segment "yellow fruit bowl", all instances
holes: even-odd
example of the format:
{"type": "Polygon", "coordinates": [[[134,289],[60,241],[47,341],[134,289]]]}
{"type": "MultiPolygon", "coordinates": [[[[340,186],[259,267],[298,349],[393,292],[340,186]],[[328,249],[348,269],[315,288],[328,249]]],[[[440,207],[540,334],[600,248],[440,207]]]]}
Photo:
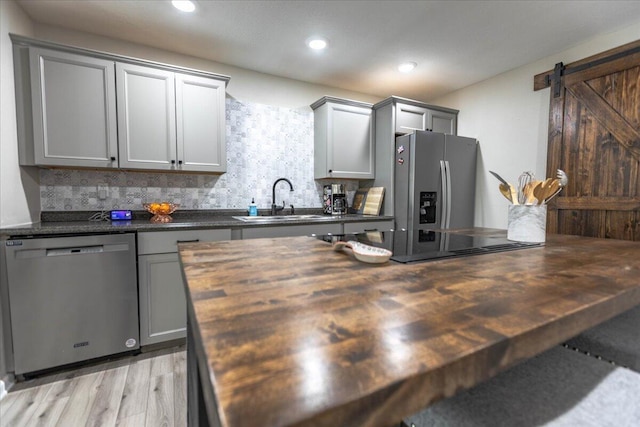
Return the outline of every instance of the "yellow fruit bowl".
{"type": "Polygon", "coordinates": [[[149,221],[156,223],[167,223],[173,220],[170,214],[176,211],[180,204],[176,204],[167,202],[154,202],[152,203],[147,203],[143,204],[144,208],[154,216],[149,221]]]}

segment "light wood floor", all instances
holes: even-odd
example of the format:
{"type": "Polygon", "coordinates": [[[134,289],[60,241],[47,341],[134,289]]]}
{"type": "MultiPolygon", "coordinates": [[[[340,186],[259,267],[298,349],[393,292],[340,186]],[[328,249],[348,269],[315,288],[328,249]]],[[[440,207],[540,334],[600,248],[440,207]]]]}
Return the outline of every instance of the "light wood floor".
{"type": "Polygon", "coordinates": [[[114,426],[186,427],[186,353],[184,345],[147,353],[22,382],[14,385],[7,396],[0,401],[0,427],[15,427],[56,426],[64,427],[91,426],[109,427],[114,426]]]}

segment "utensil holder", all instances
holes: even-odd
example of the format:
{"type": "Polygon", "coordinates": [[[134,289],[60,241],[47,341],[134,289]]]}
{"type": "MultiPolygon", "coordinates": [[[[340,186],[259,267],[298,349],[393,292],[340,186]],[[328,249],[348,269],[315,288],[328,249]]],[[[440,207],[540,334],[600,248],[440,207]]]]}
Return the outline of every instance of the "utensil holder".
{"type": "Polygon", "coordinates": [[[508,240],[521,242],[542,243],[546,241],[546,227],[547,205],[509,205],[508,218],[508,229],[507,236],[508,240]]]}

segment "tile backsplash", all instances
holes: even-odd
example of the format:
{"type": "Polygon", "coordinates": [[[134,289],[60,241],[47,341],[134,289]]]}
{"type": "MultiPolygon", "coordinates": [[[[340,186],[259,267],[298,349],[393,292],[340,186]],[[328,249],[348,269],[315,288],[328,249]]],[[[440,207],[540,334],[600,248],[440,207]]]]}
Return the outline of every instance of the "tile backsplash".
{"type": "Polygon", "coordinates": [[[313,113],[308,108],[294,109],[242,102],[227,97],[226,111],[227,173],[220,175],[164,173],[160,172],[136,172],[108,170],[41,169],[40,175],[41,207],[43,211],[105,210],[120,209],[142,210],[142,203],[156,201],[168,201],[180,204],[181,209],[197,210],[202,209],[245,209],[253,198],[260,209],[270,208],[273,181],[281,177],[289,178],[295,189],[290,193],[287,183],[279,183],[276,192],[277,203],[307,208],[320,208],[322,204],[322,185],[332,182],[346,184],[348,193],[351,197],[358,187],[358,182],[351,180],[314,180],[313,113]],[[108,184],[107,200],[98,200],[98,184],[108,184]]]}

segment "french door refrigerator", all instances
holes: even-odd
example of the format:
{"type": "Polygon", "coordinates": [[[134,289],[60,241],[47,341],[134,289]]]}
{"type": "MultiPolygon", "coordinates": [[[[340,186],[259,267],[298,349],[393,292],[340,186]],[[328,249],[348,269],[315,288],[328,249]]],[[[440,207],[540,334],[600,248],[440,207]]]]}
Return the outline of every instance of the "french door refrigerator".
{"type": "Polygon", "coordinates": [[[397,243],[406,248],[406,253],[421,252],[429,250],[443,250],[446,242],[435,242],[437,234],[432,231],[439,229],[451,229],[472,227],[474,221],[477,141],[471,138],[426,131],[416,131],[396,139],[395,162],[395,205],[396,229],[407,231],[401,234],[406,241],[397,243]]]}

